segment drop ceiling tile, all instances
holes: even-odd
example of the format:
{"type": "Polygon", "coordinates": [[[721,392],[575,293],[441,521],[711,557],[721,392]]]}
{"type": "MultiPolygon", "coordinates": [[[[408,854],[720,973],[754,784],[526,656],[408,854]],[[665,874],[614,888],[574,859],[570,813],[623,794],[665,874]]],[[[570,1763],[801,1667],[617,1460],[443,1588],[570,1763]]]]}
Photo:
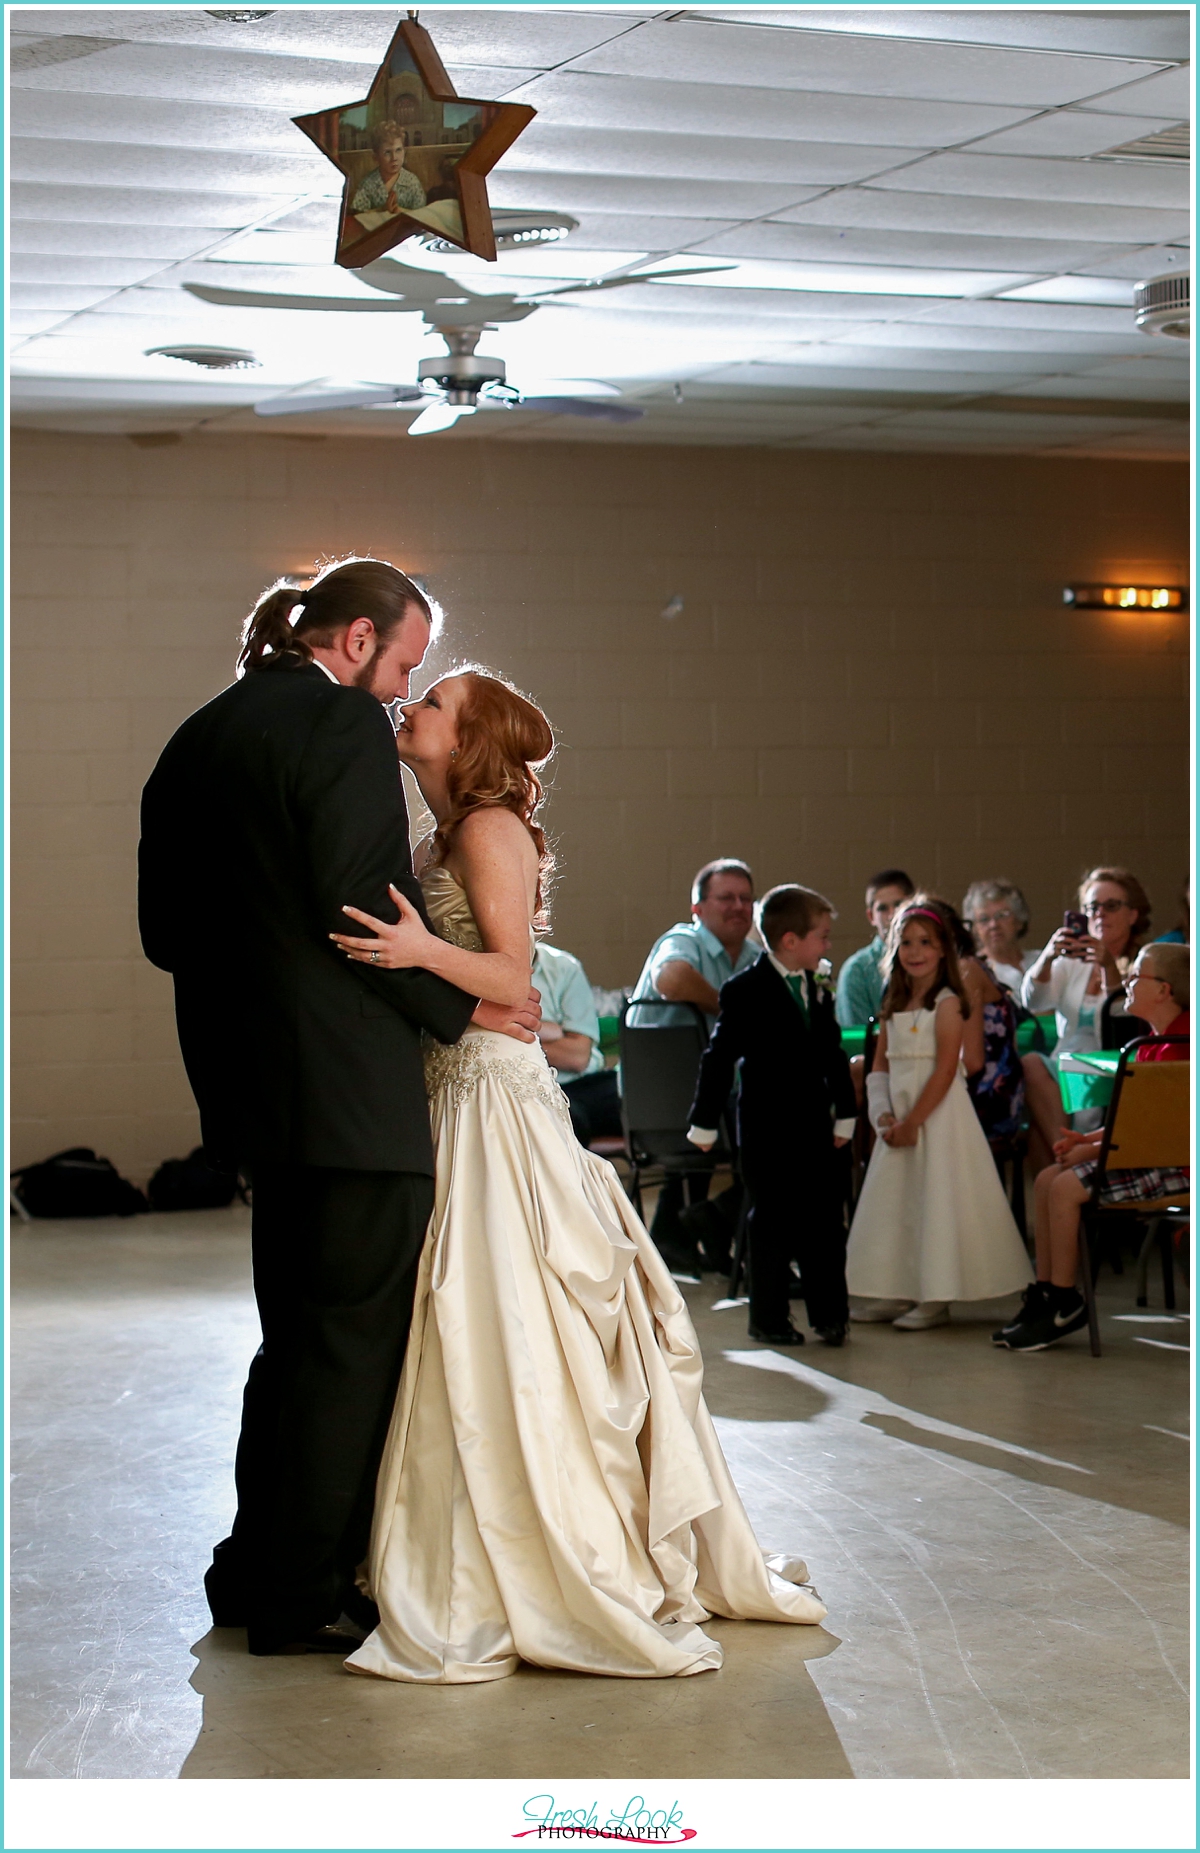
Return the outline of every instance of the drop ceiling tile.
{"type": "MultiPolygon", "coordinates": [[[[869,337],[875,346],[909,350],[939,350],[947,354],[990,353],[1003,355],[1010,366],[1020,366],[1023,357],[1032,366],[1058,365],[1065,354],[1072,370],[1076,360],[1082,365],[1087,357],[1127,356],[1141,337],[1132,325],[1123,333],[1071,333],[1069,340],[1056,330],[1022,330],[1018,339],[1001,337],[994,329],[951,323],[932,312],[915,321],[882,323],[871,328],[869,337]]],[[[866,338],[861,327],[846,339],[866,338]]]]}
{"type": "Polygon", "coordinates": [[[65,313],[93,307],[112,296],[112,288],[106,285],[92,286],[60,282],[28,282],[11,279],[10,284],[10,303],[14,310],[50,311],[55,310],[65,313]]]}
{"type": "Polygon", "coordinates": [[[13,89],[9,99],[9,125],[14,137],[58,141],[93,141],[144,146],[296,153],[299,132],[283,110],[231,108],[211,103],[194,103],[141,97],[134,104],[120,95],[74,93],[66,110],[58,94],[41,90],[13,89]],[[136,109],[136,132],[131,136],[131,109],[136,109]]]}
{"type": "MultiPolygon", "coordinates": [[[[200,9],[15,9],[11,15],[14,31],[37,36],[51,33],[108,36],[167,47],[189,47],[257,60],[285,57],[377,66],[396,27],[395,12],[369,7],[281,7],[270,19],[239,24],[213,21],[200,9]]],[[[428,15],[444,64],[540,69],[554,66],[631,28],[638,16],[598,15],[580,9],[447,8],[428,15]]]]}
{"type": "Polygon", "coordinates": [[[991,393],[1001,389],[1007,376],[992,372],[943,369],[893,371],[889,355],[873,366],[864,361],[854,365],[832,366],[816,363],[808,366],[778,364],[761,366],[755,363],[753,370],[732,366],[713,371],[708,378],[736,387],[757,379],[763,386],[773,384],[795,388],[857,390],[873,394],[922,391],[938,394],[991,393]]]}
{"type": "MultiPolygon", "coordinates": [[[[629,76],[661,76],[677,82],[725,82],[829,91],[1035,107],[1071,102],[1154,73],[1153,62],[886,40],[822,31],[785,32],[766,26],[655,19],[573,62],[575,69],[629,76]]],[[[1140,104],[1136,113],[1159,113],[1160,106],[1140,104]]]]}
{"type": "Polygon", "coordinates": [[[886,229],[1089,240],[1113,243],[1160,243],[1187,236],[1190,228],[1188,212],[1169,212],[1157,208],[1036,200],[1013,200],[885,190],[873,188],[850,188],[790,207],[776,209],[771,215],[789,222],[886,229]]]}
{"type": "Polygon", "coordinates": [[[361,97],[375,73],[375,65],[339,64],[322,60],[239,56],[222,50],[149,44],[118,44],[94,57],[13,73],[14,87],[68,94],[103,93],[131,98],[169,98],[279,109],[293,116],[361,97]]]}
{"type": "Polygon", "coordinates": [[[1102,381],[1094,372],[1064,374],[1042,380],[1036,386],[1009,388],[1014,396],[1030,395],[1060,398],[1110,399],[1116,404],[1123,400],[1142,401],[1160,400],[1169,404],[1187,404],[1189,379],[1161,378],[1156,374],[1146,377],[1129,368],[1128,374],[1115,377],[1112,368],[1105,368],[1102,381]]]}
{"type": "Polygon", "coordinates": [[[24,310],[14,307],[6,317],[7,329],[10,334],[19,336],[39,334],[50,329],[63,320],[68,311],[60,310],[24,310]]]}
{"type": "Polygon", "coordinates": [[[1108,113],[1137,116],[1150,115],[1171,117],[1173,121],[1191,120],[1192,80],[1190,66],[1184,65],[1124,86],[1095,93],[1091,105],[1108,113]]]}
{"type": "Polygon", "coordinates": [[[156,258],[141,261],[63,253],[52,255],[12,252],[9,257],[8,274],[13,283],[68,283],[76,285],[122,287],[142,282],[162,271],[164,259],[156,258]]]}
{"type": "MultiPolygon", "coordinates": [[[[1132,358],[1104,363],[1088,371],[1088,378],[1094,383],[1103,380],[1130,382],[1149,389],[1153,382],[1186,387],[1190,382],[1190,360],[1186,352],[1177,358],[1162,355],[1158,340],[1155,343],[1155,352],[1144,359],[1132,358]]],[[[1165,348],[1168,342],[1161,340],[1161,347],[1165,348]]],[[[1142,337],[1149,343],[1154,337],[1142,337]]],[[[1185,343],[1179,342],[1179,347],[1186,347],[1185,343]]]]}
{"type": "Polygon", "coordinates": [[[871,184],[882,189],[1041,201],[1064,201],[1180,209],[1186,212],[1190,198],[1188,162],[1167,163],[1123,161],[1107,162],[962,153],[932,155],[890,174],[882,174],[871,184]]]}
{"type": "Polygon", "coordinates": [[[819,8],[705,8],[708,16],[742,22],[934,41],[972,43],[1053,51],[1088,52],[1149,59],[1186,59],[1189,55],[1188,17],[1185,7],[1110,8],[1103,10],[1069,10],[1047,7],[913,9],[897,6],[846,9],[823,6],[819,8]]]}
{"type": "Polygon", "coordinates": [[[643,129],[708,137],[743,136],[787,140],[847,142],[905,148],[945,148],[1019,122],[1028,112],[1020,107],[920,100],[904,97],[855,96],[791,89],[624,77],[567,70],[540,76],[520,97],[538,109],[540,123],[607,130],[643,129]]]}
{"type": "Polygon", "coordinates": [[[218,225],[230,229],[243,227],[277,209],[280,195],[204,192],[191,197],[185,192],[174,193],[100,186],[74,187],[15,182],[11,189],[10,213],[13,220],[68,221],[77,227],[90,223],[158,226],[165,223],[182,227],[218,225]]]}
{"type": "Polygon", "coordinates": [[[611,177],[540,171],[528,173],[501,166],[494,170],[487,183],[492,203],[499,206],[556,209],[569,212],[592,209],[613,213],[643,211],[653,215],[742,218],[784,210],[791,205],[816,196],[820,189],[766,182],[682,180],[657,180],[639,177],[611,177]]]}
{"type": "Polygon", "coordinates": [[[1190,260],[1190,248],[1185,243],[1180,245],[1146,246],[1098,260],[1088,259],[1084,267],[1094,275],[1123,277],[1135,281],[1176,268],[1187,268],[1190,260]]]}
{"type": "Polygon", "coordinates": [[[1071,275],[1050,278],[1004,292],[1005,299],[1121,306],[1133,311],[1133,286],[1130,281],[1118,278],[1102,278],[1084,275],[1071,275]]]}
{"type": "Polygon", "coordinates": [[[958,271],[943,267],[917,270],[903,267],[842,264],[787,263],[774,260],[753,259],[728,264],[727,268],[681,278],[681,284],[708,292],[731,289],[777,289],[795,292],[810,291],[845,294],[966,297],[1010,289],[1027,279],[1024,275],[998,272],[958,271]]]}
{"type": "Polygon", "coordinates": [[[1031,156],[1084,157],[1104,153],[1137,137],[1154,134],[1174,125],[1170,118],[1150,116],[1138,117],[1111,115],[1081,110],[1059,110],[1042,115],[974,142],[972,152],[1031,156]]]}
{"type": "Polygon", "coordinates": [[[1098,306],[991,299],[946,303],[940,313],[947,322],[1003,330],[1013,344],[1018,343],[1026,331],[1044,329],[1083,333],[1114,334],[1122,338],[1130,329],[1130,313],[1126,309],[1098,306]]]}
{"type": "Polygon", "coordinates": [[[156,189],[160,200],[163,188],[176,187],[179,193],[264,193],[288,196],[316,192],[341,193],[337,173],[324,157],[308,158],[300,148],[292,157],[271,153],[219,153],[215,151],[72,141],[53,142],[16,138],[10,147],[9,172],[13,181],[61,185],[66,192],[93,186],[156,189]]]}
{"type": "Polygon", "coordinates": [[[619,134],[534,122],[505,158],[504,171],[541,171],[784,183],[807,187],[844,183],[881,174],[898,162],[911,159],[911,150],[822,142],[786,141],[725,136],[718,138],[630,129],[619,134]]]}
{"type": "Polygon", "coordinates": [[[1120,246],[1031,238],[1007,238],[948,233],[944,234],[790,224],[773,220],[757,220],[714,234],[704,240],[703,254],[868,264],[895,264],[925,268],[945,265],[957,269],[994,269],[1040,274],[1084,266],[1094,270],[1112,253],[1121,251],[1120,246]]]}
{"type": "Polygon", "coordinates": [[[728,219],[667,218],[638,212],[616,213],[594,212],[580,210],[578,230],[570,234],[570,247],[580,249],[609,249],[632,243],[637,244],[652,253],[685,250],[693,246],[701,247],[698,254],[702,258],[708,256],[708,242],[734,229],[735,221],[728,219]]]}
{"type": "Polygon", "coordinates": [[[138,259],[180,260],[200,254],[229,235],[226,229],[212,226],[181,228],[161,225],[103,224],[14,219],[8,232],[11,252],[44,255],[115,257],[138,259]]]}

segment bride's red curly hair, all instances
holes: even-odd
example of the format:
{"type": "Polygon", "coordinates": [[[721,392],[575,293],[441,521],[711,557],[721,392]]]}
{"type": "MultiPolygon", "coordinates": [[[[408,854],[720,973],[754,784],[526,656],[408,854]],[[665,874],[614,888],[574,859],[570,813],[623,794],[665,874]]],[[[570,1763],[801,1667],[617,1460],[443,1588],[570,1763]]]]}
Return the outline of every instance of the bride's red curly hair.
{"type": "Polygon", "coordinates": [[[537,817],[545,795],[540,774],[556,749],[551,725],[537,704],[501,676],[477,664],[468,664],[439,679],[460,679],[465,686],[458,714],[459,747],[447,773],[451,809],[433,839],[434,854],[444,859],[457,826],[474,810],[500,807],[510,809],[529,830],[539,857],[537,925],[545,926],[545,900],[554,860],[537,817]]]}

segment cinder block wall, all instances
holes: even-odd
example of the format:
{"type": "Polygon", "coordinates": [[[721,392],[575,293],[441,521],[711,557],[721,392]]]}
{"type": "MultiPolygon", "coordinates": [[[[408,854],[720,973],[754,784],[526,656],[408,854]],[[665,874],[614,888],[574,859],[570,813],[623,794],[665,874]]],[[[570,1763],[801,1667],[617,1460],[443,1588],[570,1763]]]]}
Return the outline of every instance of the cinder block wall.
{"type": "Polygon", "coordinates": [[[562,738],[549,817],[561,854],[554,934],[606,986],[633,980],[652,937],[685,912],[691,872],[715,853],[747,857],[763,887],[791,877],[821,888],[839,905],[838,955],[863,942],[862,882],[875,866],[896,861],[958,901],[971,878],[1003,873],[1022,884],[1034,905],[1033,941],[1053,930],[1081,869],[1101,859],[1128,863],[1144,878],[1165,931],[1188,856],[1187,626],[1183,618],[1070,612],[1060,601],[1065,583],[1109,579],[1187,582],[1187,471],[1169,464],[504,442],[195,435],[173,448],[140,449],[126,438],[17,433],[13,452],[12,841],[14,1163],[75,1143],[95,1144],[135,1178],[196,1141],[196,1122],[175,1045],[169,981],[140,958],[134,904],[138,791],[172,729],[231,678],[239,623],[265,581],[343,550],[375,551],[427,576],[449,614],[434,670],[467,655],[498,665],[543,701],[562,738]]]}

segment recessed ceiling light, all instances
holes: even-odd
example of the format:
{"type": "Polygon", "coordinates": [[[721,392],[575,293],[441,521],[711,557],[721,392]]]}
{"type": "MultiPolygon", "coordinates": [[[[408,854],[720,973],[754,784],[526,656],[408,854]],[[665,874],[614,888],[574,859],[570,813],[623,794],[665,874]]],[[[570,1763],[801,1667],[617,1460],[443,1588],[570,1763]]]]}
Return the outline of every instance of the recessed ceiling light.
{"type": "Polygon", "coordinates": [[[234,23],[252,23],[270,17],[277,9],[248,9],[244,8],[226,9],[206,9],[205,12],[211,17],[223,22],[234,23]]]}
{"type": "MultiPolygon", "coordinates": [[[[578,221],[564,213],[545,211],[531,211],[498,208],[492,211],[493,230],[497,249],[520,249],[533,245],[558,242],[578,227],[578,221]]],[[[460,247],[430,233],[416,240],[427,251],[440,254],[461,253],[460,247]]]]}
{"type": "Polygon", "coordinates": [[[146,357],[162,357],[186,362],[210,370],[256,369],[260,364],[252,351],[236,348],[194,345],[157,347],[145,351],[146,357]]]}

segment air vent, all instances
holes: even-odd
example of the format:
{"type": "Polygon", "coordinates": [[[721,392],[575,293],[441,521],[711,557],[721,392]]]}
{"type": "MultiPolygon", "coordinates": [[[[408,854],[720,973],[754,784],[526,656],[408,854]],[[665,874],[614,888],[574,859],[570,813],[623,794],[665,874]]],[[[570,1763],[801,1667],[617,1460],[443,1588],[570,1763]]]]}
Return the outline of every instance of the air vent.
{"type": "Polygon", "coordinates": [[[1188,339],[1190,335],[1190,271],[1179,271],[1157,276],[1137,284],[1134,294],[1137,326],[1148,334],[1188,339]]]}
{"type": "Polygon", "coordinates": [[[1139,138],[1106,151],[1098,159],[1166,161],[1187,161],[1190,157],[1190,126],[1186,121],[1161,131],[1139,138]]]}
{"type": "Polygon", "coordinates": [[[210,370],[223,370],[256,368],[260,365],[253,351],[233,348],[193,345],[181,346],[163,346],[144,351],[148,357],[162,357],[186,362],[210,370]]]}

